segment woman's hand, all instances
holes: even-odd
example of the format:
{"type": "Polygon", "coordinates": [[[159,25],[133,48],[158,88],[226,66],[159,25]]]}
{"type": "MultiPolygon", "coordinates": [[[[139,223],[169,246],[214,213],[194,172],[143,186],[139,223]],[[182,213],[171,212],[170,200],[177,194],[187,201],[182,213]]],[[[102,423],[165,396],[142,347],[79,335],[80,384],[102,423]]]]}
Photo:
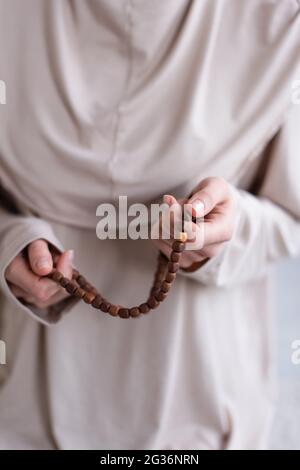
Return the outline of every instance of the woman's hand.
{"type": "MultiPolygon", "coordinates": [[[[194,223],[194,236],[197,230],[199,235],[192,244],[193,250],[186,250],[181,258],[180,266],[186,270],[196,263],[198,268],[209,259],[218,255],[226,242],[230,240],[233,234],[235,215],[235,206],[229,185],[223,178],[217,177],[211,177],[203,180],[193,192],[191,196],[188,200],[178,201],[172,196],[168,195],[164,197],[164,202],[168,204],[176,215],[176,209],[184,204],[188,204],[192,205],[192,215],[199,217],[196,226],[194,223]]],[[[171,251],[172,239],[152,240],[164,254],[169,257],[171,251]]]]}
{"type": "Polygon", "coordinates": [[[51,272],[53,265],[53,257],[55,255],[56,267],[66,277],[70,278],[72,274],[72,269],[73,251],[69,250],[61,254],[57,253],[51,253],[48,244],[45,240],[39,239],[29,244],[24,251],[18,254],[12,261],[6,269],[5,276],[11,290],[16,297],[27,303],[32,304],[40,308],[46,308],[58,302],[68,296],[65,290],[49,279],[43,277],[51,272]]]}

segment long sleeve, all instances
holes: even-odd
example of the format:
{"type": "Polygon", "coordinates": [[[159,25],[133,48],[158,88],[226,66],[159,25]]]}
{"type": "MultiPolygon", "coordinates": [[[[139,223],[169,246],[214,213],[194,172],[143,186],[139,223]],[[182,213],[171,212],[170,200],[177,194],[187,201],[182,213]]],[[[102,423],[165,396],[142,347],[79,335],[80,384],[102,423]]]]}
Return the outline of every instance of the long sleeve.
{"type": "Polygon", "coordinates": [[[285,257],[297,257],[300,253],[300,139],[299,135],[300,125],[300,106],[294,105],[291,110],[284,125],[269,145],[268,163],[266,172],[257,195],[232,187],[233,194],[236,204],[236,222],[233,238],[225,246],[222,252],[217,257],[210,260],[201,268],[193,273],[183,273],[183,275],[199,281],[204,284],[209,284],[221,286],[228,286],[257,279],[265,274],[271,264],[285,257]]]}
{"type": "Polygon", "coordinates": [[[64,301],[58,303],[52,307],[44,310],[38,309],[21,303],[12,293],[5,279],[5,271],[7,267],[17,254],[32,241],[41,238],[46,240],[62,252],[63,248],[57,239],[51,227],[47,222],[35,217],[27,217],[11,213],[0,207],[0,288],[3,293],[7,297],[18,306],[18,308],[26,312],[43,323],[48,324],[56,322],[60,318],[62,311],[73,304],[73,298],[68,298],[64,301]]]}

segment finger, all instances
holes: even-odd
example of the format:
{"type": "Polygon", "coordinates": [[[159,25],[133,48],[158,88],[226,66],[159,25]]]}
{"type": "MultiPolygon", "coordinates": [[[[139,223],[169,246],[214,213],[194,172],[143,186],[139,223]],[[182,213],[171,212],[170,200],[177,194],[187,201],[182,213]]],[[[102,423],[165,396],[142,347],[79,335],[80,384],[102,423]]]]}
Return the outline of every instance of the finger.
{"type": "Polygon", "coordinates": [[[208,245],[216,243],[220,243],[224,242],[229,241],[232,236],[233,232],[233,225],[232,221],[225,213],[219,213],[214,215],[213,219],[205,221],[203,225],[204,245],[208,245]]]}
{"type": "Polygon", "coordinates": [[[15,296],[18,297],[23,297],[29,294],[24,290],[18,286],[13,284],[9,284],[10,289],[15,296]]]}
{"type": "Polygon", "coordinates": [[[229,187],[226,181],[223,178],[214,177],[210,178],[207,178],[201,182],[196,191],[191,197],[188,201],[188,203],[194,206],[197,213],[197,209],[201,212],[196,215],[204,216],[211,212],[215,206],[226,201],[229,196],[229,187]]]}
{"type": "Polygon", "coordinates": [[[35,305],[39,308],[46,308],[60,301],[69,296],[63,289],[60,289],[46,300],[42,301],[30,295],[25,291],[21,288],[15,285],[11,284],[9,284],[10,289],[15,296],[19,299],[24,300],[26,303],[35,305]]]}
{"type": "Polygon", "coordinates": [[[73,268],[74,251],[72,250],[68,250],[61,254],[57,262],[56,269],[61,272],[64,276],[70,279],[72,278],[73,268]]]}
{"type": "Polygon", "coordinates": [[[50,273],[53,267],[53,263],[51,254],[49,250],[48,243],[44,240],[40,239],[33,242],[28,246],[28,253],[29,263],[31,268],[33,272],[39,276],[44,276],[50,273]]]}
{"type": "Polygon", "coordinates": [[[167,194],[163,196],[163,202],[167,204],[168,204],[169,207],[173,205],[176,205],[178,203],[175,197],[171,195],[170,195],[167,194]]]}
{"type": "Polygon", "coordinates": [[[201,252],[200,252],[203,257],[208,258],[210,259],[215,257],[221,252],[224,247],[224,242],[219,242],[221,243],[213,243],[205,246],[201,252]]]}
{"type": "Polygon", "coordinates": [[[187,235],[187,240],[186,245],[185,247],[186,251],[197,250],[197,251],[202,249],[203,248],[205,239],[204,238],[204,228],[205,226],[203,222],[202,223],[198,223],[196,224],[191,221],[185,221],[184,226],[184,230],[187,235]]]}
{"type": "Polygon", "coordinates": [[[11,290],[15,297],[24,299],[26,302],[30,303],[34,301],[34,299],[33,297],[28,295],[28,293],[16,285],[10,284],[9,286],[11,290]]]}
{"type": "Polygon", "coordinates": [[[169,206],[169,210],[163,216],[161,220],[162,236],[163,239],[173,239],[177,237],[182,230],[182,215],[183,217],[182,205],[174,196],[170,195],[164,195],[163,201],[169,206]]]}
{"type": "Polygon", "coordinates": [[[180,262],[180,267],[183,268],[188,268],[195,263],[199,263],[203,261],[207,258],[207,257],[201,254],[201,252],[197,251],[185,251],[182,256],[180,262]]]}
{"type": "Polygon", "coordinates": [[[11,283],[17,286],[25,291],[29,295],[41,301],[43,301],[47,299],[58,291],[59,287],[52,281],[48,279],[39,277],[33,273],[26,260],[21,256],[17,256],[13,261],[8,267],[5,274],[7,280],[11,283]]]}
{"type": "Polygon", "coordinates": [[[44,306],[49,307],[47,306],[53,305],[68,297],[70,297],[70,294],[65,290],[61,288],[61,290],[57,293],[53,295],[53,296],[49,298],[44,306]]]}
{"type": "Polygon", "coordinates": [[[61,288],[57,293],[47,299],[48,300],[41,301],[34,299],[31,298],[30,302],[26,299],[25,299],[28,303],[32,303],[33,304],[39,308],[43,309],[55,304],[68,297],[69,297],[69,295],[66,291],[61,288]]]}
{"type": "Polygon", "coordinates": [[[172,250],[170,242],[160,239],[154,239],[153,242],[160,251],[165,254],[167,258],[169,258],[172,250]]]}
{"type": "MultiPolygon", "coordinates": [[[[62,273],[66,277],[70,279],[72,278],[73,271],[73,267],[74,251],[72,250],[68,250],[57,256],[57,260],[56,269],[62,273]]],[[[42,301],[40,300],[34,302],[37,307],[42,308],[46,308],[70,296],[63,288],[55,284],[56,288],[52,295],[48,296],[44,299],[42,301]]],[[[51,284],[54,284],[51,280],[51,284]]]]}
{"type": "Polygon", "coordinates": [[[175,198],[169,195],[165,195],[163,198],[163,204],[160,205],[159,212],[159,216],[154,219],[151,228],[151,239],[154,240],[164,239],[168,240],[172,238],[173,228],[173,221],[175,208],[177,208],[178,204],[175,198]]]}

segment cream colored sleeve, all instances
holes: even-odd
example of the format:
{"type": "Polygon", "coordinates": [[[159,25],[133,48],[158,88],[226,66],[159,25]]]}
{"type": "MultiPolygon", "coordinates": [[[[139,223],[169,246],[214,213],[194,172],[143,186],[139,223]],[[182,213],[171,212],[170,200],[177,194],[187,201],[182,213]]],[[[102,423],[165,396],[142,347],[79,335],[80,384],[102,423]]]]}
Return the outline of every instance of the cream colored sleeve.
{"type": "Polygon", "coordinates": [[[253,280],[263,276],[272,264],[284,257],[295,257],[300,255],[300,105],[293,105],[284,125],[274,139],[270,148],[270,160],[265,176],[257,196],[250,193],[236,188],[231,188],[236,202],[237,215],[234,235],[231,241],[226,244],[222,252],[215,258],[210,260],[198,270],[192,273],[181,273],[184,275],[205,284],[211,284],[219,286],[228,286],[253,280]]]}
{"type": "Polygon", "coordinates": [[[7,267],[17,254],[27,246],[30,242],[41,238],[46,240],[61,252],[63,248],[53,232],[51,227],[47,222],[35,217],[26,217],[10,213],[0,206],[0,288],[3,294],[8,297],[11,301],[15,303],[18,308],[29,314],[44,324],[48,324],[56,322],[60,319],[62,312],[68,310],[74,303],[74,299],[70,297],[63,301],[58,303],[50,308],[42,310],[22,303],[13,295],[5,279],[5,271],[7,267]]]}

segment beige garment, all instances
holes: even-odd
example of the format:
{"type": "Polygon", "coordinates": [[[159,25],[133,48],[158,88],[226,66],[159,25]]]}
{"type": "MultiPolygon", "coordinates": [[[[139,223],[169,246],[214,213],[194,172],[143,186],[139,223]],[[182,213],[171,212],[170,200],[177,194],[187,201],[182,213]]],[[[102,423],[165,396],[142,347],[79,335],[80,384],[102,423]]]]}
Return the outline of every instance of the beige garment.
{"type": "Polygon", "coordinates": [[[7,105],[0,105],[0,140],[1,184],[15,199],[24,216],[1,211],[0,248],[1,285],[0,338],[7,342],[7,366],[0,366],[0,448],[193,449],[256,449],[265,447],[274,405],[272,338],[272,311],[270,307],[268,274],[270,265],[281,257],[300,254],[300,217],[299,152],[300,106],[291,105],[292,81],[299,78],[300,46],[300,3],[295,0],[72,0],[0,0],[0,77],[7,85],[7,105]],[[150,240],[97,240],[95,208],[102,202],[116,202],[119,195],[127,195],[132,202],[152,202],[167,192],[182,197],[207,175],[222,175],[231,183],[237,206],[237,221],[234,235],[221,254],[195,273],[180,273],[173,291],[159,310],[136,320],[114,319],[78,303],[54,325],[47,327],[52,318],[45,312],[31,310],[14,299],[4,279],[4,268],[27,243],[42,236],[58,247],[74,248],[77,266],[113,302],[131,305],[145,298],[152,279],[156,252],[150,240]],[[274,137],[268,152],[271,159],[257,196],[250,193],[257,178],[266,145],[274,137]]]}

